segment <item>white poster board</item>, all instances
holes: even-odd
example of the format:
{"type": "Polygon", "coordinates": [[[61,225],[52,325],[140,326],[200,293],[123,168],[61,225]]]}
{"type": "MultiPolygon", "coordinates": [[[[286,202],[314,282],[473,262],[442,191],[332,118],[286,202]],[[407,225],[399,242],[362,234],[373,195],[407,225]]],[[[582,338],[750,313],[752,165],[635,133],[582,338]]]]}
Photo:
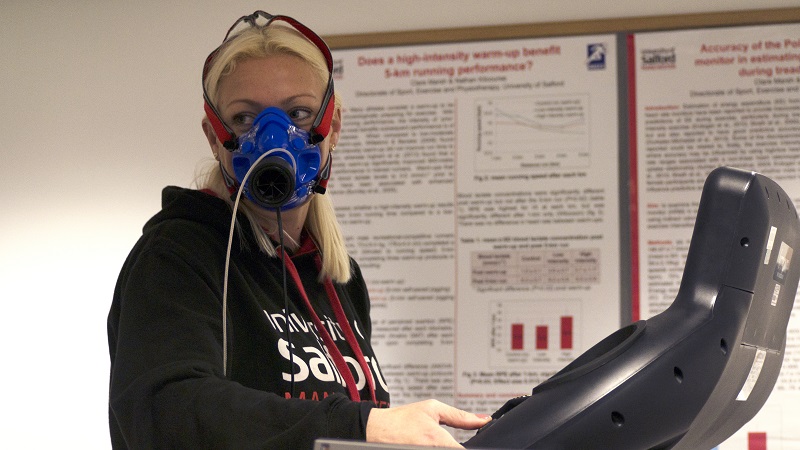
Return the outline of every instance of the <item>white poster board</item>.
{"type": "MultiPolygon", "coordinates": [[[[796,206],[800,201],[800,24],[708,29],[637,34],[629,38],[629,62],[634,65],[630,104],[636,118],[631,137],[631,184],[634,197],[632,224],[634,284],[638,282],[639,290],[634,290],[634,318],[646,318],[663,311],[674,299],[680,282],[704,179],[713,168],[724,165],[761,172],[776,181],[790,194],[796,206]]],[[[784,363],[780,377],[769,400],[754,419],[722,445],[720,449],[800,449],[800,336],[800,322],[797,316],[800,304],[797,300],[789,328],[784,363]]]]}
{"type": "Polygon", "coordinates": [[[353,256],[359,261],[372,295],[373,341],[392,394],[393,406],[433,397],[473,412],[491,413],[511,397],[524,394],[620,326],[617,43],[614,35],[584,36],[334,50],[336,92],[344,100],[343,131],[334,158],[330,189],[353,256]]]}

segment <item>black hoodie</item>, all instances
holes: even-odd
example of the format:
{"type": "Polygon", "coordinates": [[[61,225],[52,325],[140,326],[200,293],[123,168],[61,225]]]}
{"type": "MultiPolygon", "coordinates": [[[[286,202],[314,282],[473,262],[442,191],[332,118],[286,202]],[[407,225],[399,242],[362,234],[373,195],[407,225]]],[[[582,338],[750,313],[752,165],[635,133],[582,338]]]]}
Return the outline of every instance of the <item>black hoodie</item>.
{"type": "Polygon", "coordinates": [[[111,363],[109,413],[111,439],[114,448],[311,448],[316,437],[364,439],[368,413],[375,404],[362,369],[369,365],[378,406],[388,406],[389,394],[369,341],[371,330],[367,289],[357,264],[351,260],[353,278],[346,284],[327,284],[336,293],[326,293],[325,284],[318,281],[318,250],[308,236],[291,260],[315,314],[340,352],[339,364],[335,364],[317,329],[293,277],[287,274],[291,344],[286,337],[282,259],[269,257],[258,250],[247,221],[239,216],[230,261],[227,304],[227,377],[223,372],[222,305],[225,256],[230,226],[230,208],[224,201],[200,191],[169,187],[164,190],[162,210],[148,222],[121,270],[108,319],[108,334],[111,363]],[[347,366],[359,389],[361,401],[349,397],[341,366],[347,366]],[[364,357],[359,359],[343,336],[349,328],[364,357]],[[335,307],[338,303],[350,323],[343,326],[336,319],[335,307]]]}

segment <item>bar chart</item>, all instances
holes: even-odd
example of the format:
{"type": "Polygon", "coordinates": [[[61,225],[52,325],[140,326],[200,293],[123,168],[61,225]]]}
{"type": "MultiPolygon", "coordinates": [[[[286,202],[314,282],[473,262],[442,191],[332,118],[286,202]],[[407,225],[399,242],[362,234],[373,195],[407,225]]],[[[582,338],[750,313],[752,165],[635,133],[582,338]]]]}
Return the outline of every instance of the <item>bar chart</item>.
{"type": "Polygon", "coordinates": [[[495,367],[500,367],[544,363],[562,364],[575,358],[579,352],[577,325],[580,314],[581,304],[579,300],[558,299],[554,300],[503,300],[492,302],[490,306],[491,325],[490,364],[495,367]]]}

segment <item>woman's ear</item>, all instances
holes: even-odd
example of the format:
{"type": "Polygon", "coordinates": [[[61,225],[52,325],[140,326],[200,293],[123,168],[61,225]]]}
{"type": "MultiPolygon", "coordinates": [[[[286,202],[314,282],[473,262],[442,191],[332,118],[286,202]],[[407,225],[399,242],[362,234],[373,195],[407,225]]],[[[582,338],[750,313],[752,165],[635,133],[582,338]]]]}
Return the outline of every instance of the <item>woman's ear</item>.
{"type": "Polygon", "coordinates": [[[338,142],[342,126],[342,117],[340,108],[335,108],[331,122],[331,128],[329,136],[330,138],[330,145],[335,146],[338,142]]]}
{"type": "Polygon", "coordinates": [[[219,154],[221,148],[222,150],[222,145],[217,136],[215,131],[208,118],[204,117],[202,121],[202,128],[205,135],[208,141],[215,159],[219,160],[219,154]]]}

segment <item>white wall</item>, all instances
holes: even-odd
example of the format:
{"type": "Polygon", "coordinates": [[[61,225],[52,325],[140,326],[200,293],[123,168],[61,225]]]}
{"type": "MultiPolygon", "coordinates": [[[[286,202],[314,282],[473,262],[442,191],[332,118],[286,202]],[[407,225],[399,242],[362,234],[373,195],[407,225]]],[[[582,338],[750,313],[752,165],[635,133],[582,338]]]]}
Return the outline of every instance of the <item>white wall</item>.
{"type": "Polygon", "coordinates": [[[197,163],[210,155],[199,126],[202,113],[200,70],[205,57],[220,42],[227,27],[240,16],[259,8],[296,17],[322,35],[670,14],[797,6],[797,0],[674,0],[670,2],[566,0],[350,0],[321,2],[310,0],[230,1],[53,1],[5,0],[0,7],[0,205],[0,300],[0,357],[0,448],[108,448],[106,409],[108,370],[105,321],[118,270],[146,220],[159,209],[160,189],[166,184],[190,185],[197,163]]]}

